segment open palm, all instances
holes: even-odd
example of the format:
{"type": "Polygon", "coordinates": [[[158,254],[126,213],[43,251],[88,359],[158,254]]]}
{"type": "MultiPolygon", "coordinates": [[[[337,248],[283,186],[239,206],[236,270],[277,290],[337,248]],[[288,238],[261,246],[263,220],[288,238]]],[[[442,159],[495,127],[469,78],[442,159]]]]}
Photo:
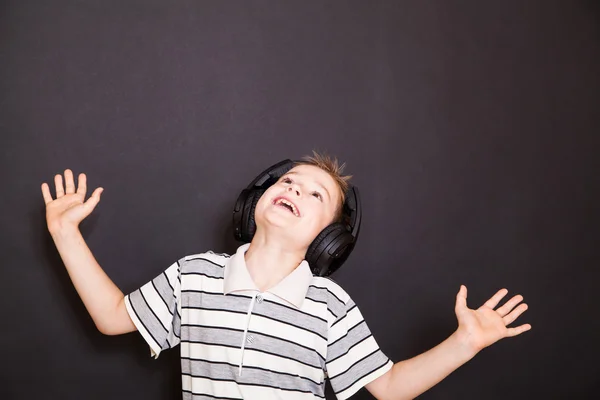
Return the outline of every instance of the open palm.
{"type": "Polygon", "coordinates": [[[520,294],[513,297],[503,305],[495,310],[501,300],[509,291],[505,289],[501,289],[492,297],[476,310],[467,308],[467,288],[463,285],[457,295],[455,310],[459,325],[458,331],[462,336],[469,346],[478,351],[503,338],[515,336],[531,329],[531,325],[527,324],[509,328],[508,326],[518,318],[528,307],[526,303],[518,304],[524,299],[520,294]]]}
{"type": "Polygon", "coordinates": [[[41,188],[43,197],[46,205],[46,216],[48,228],[51,232],[56,231],[68,226],[76,226],[93,211],[100,199],[100,195],[103,190],[102,188],[97,188],[89,199],[85,201],[87,186],[86,177],[83,173],[79,175],[77,191],[75,188],[75,184],[72,171],[68,169],[64,172],[65,178],[65,183],[63,187],[63,178],[59,173],[54,177],[56,192],[56,199],[52,198],[48,183],[43,183],[41,188]]]}

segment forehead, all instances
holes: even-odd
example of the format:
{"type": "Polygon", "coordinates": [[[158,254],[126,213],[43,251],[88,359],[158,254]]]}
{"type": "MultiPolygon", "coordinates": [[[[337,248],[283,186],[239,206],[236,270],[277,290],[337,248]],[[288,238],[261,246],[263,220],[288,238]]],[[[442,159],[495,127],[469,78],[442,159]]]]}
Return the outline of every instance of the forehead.
{"type": "Polygon", "coordinates": [[[327,172],[318,167],[310,165],[300,165],[291,169],[287,174],[297,175],[303,179],[306,179],[316,184],[321,186],[335,199],[341,195],[339,186],[331,175],[327,172]]]}
{"type": "Polygon", "coordinates": [[[338,186],[332,176],[327,172],[318,167],[310,165],[300,165],[291,169],[287,174],[292,174],[296,175],[313,180],[315,182],[327,187],[329,189],[338,186]]]}

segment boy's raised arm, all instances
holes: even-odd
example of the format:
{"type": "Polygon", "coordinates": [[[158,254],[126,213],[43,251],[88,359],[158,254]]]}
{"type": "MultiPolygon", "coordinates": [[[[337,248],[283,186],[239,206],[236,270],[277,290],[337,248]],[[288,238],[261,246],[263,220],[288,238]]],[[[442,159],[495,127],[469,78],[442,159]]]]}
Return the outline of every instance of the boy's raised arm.
{"type": "Polygon", "coordinates": [[[97,188],[89,199],[84,202],[87,189],[85,174],[80,174],[78,181],[79,186],[76,191],[72,170],[67,169],[64,174],[65,178],[65,185],[60,174],[55,175],[56,199],[52,198],[48,184],[44,182],[41,187],[43,196],[46,206],[46,218],[49,231],[74,285],[85,306],[100,332],[107,335],[117,335],[137,330],[128,314],[124,302],[124,296],[120,289],[115,285],[98,264],[79,231],[79,223],[90,214],[99,202],[103,188],[97,188]]]}
{"type": "Polygon", "coordinates": [[[500,290],[482,306],[476,310],[469,309],[466,304],[467,292],[466,286],[462,286],[457,296],[455,310],[459,325],[458,329],[447,339],[435,347],[428,351],[410,359],[396,363],[387,373],[366,385],[367,390],[379,400],[413,399],[438,383],[455,370],[475,356],[479,351],[503,338],[515,336],[531,329],[531,325],[527,324],[511,328],[507,327],[528,309],[525,303],[518,304],[524,299],[521,295],[514,296],[502,306],[494,310],[500,301],[507,293],[506,289],[500,290]]]}

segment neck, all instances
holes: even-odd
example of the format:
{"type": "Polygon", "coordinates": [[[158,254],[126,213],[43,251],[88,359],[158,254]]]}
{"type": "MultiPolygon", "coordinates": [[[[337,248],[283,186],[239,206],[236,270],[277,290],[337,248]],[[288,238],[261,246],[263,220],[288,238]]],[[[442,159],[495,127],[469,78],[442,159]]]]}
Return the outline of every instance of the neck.
{"type": "Polygon", "coordinates": [[[296,249],[288,244],[276,239],[277,235],[272,235],[269,237],[258,229],[245,255],[245,260],[249,273],[259,290],[264,291],[276,285],[288,275],[304,260],[306,249],[296,249]]]}

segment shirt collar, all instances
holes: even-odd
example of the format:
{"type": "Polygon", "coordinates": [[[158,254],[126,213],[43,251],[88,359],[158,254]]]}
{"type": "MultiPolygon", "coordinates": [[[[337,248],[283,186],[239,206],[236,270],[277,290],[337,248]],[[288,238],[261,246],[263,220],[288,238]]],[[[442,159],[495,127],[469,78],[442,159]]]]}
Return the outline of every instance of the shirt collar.
{"type": "MultiPolygon", "coordinates": [[[[300,309],[313,277],[311,270],[307,261],[303,260],[300,265],[275,286],[266,291],[281,298],[300,309]]],[[[250,290],[259,291],[251,277],[248,271],[244,256],[250,245],[251,244],[247,243],[239,247],[234,255],[230,258],[225,266],[224,275],[224,295],[237,291],[250,290]]]]}

